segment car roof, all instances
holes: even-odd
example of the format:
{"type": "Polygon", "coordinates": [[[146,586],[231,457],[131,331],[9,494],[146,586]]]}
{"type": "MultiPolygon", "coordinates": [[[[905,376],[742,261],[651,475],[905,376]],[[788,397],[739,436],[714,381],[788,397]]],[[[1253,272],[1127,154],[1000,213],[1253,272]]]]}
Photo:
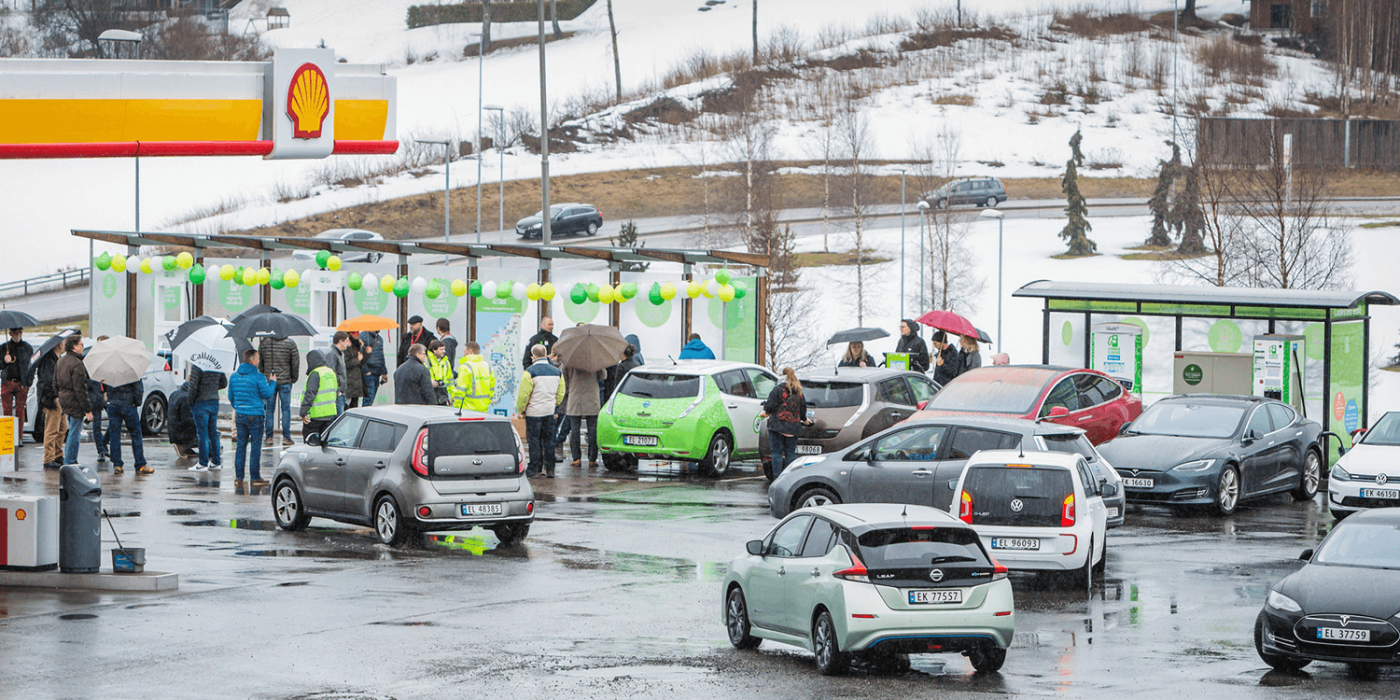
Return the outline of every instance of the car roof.
{"type": "Polygon", "coordinates": [[[1200,394],[1182,394],[1161,398],[1158,402],[1170,401],[1175,402],[1185,401],[1218,405],[1272,403],[1273,399],[1250,395],[1200,394]]]}
{"type": "Polygon", "coordinates": [[[976,465],[989,465],[993,466],[1013,464],[1030,464],[1036,466],[1054,466],[1072,469],[1083,458],[1075,453],[1067,453],[1030,450],[984,450],[974,454],[968,462],[969,466],[976,465]]]}
{"type": "Polygon", "coordinates": [[[315,238],[322,239],[340,239],[352,233],[360,232],[369,233],[382,238],[382,235],[375,232],[364,229],[354,228],[338,228],[334,229],[329,229],[315,235],[315,238]]]}
{"type": "Polygon", "coordinates": [[[931,425],[949,425],[997,430],[1007,430],[1019,432],[1023,435],[1041,436],[1056,435],[1077,435],[1086,433],[1083,429],[1059,424],[1048,421],[1036,421],[1020,418],[1007,417],[985,414],[951,414],[945,415],[913,418],[900,424],[904,426],[931,425]]]}
{"type": "Polygon", "coordinates": [[[401,423],[414,423],[447,422],[460,419],[483,419],[487,422],[509,422],[508,417],[465,410],[460,412],[456,409],[444,406],[406,405],[390,405],[386,404],[352,409],[348,411],[363,416],[401,423]]]}
{"type": "Polygon", "coordinates": [[[697,375],[711,375],[724,371],[740,368],[746,368],[765,369],[758,365],[734,361],[716,360],[680,360],[671,365],[664,362],[652,362],[631,371],[635,373],[678,374],[697,375]]]}
{"type": "Polygon", "coordinates": [[[908,375],[925,376],[921,373],[910,371],[876,367],[872,368],[849,367],[845,368],[823,368],[806,371],[798,376],[801,381],[842,381],[873,382],[896,376],[908,375]]]}
{"type": "Polygon", "coordinates": [[[907,525],[931,525],[958,527],[968,527],[944,511],[924,506],[880,503],[852,503],[816,507],[803,509],[797,512],[824,516],[858,535],[871,530],[889,527],[901,527],[907,525]]]}

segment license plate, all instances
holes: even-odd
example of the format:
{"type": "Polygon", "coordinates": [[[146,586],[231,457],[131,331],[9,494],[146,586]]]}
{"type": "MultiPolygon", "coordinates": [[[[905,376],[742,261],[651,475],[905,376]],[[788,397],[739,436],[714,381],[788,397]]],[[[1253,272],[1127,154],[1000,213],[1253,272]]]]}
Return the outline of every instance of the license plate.
{"type": "Polygon", "coordinates": [[[957,604],[963,602],[961,589],[952,589],[948,590],[917,590],[909,591],[908,595],[910,604],[957,604]]]}
{"type": "Polygon", "coordinates": [[[1155,483],[1153,479],[1133,478],[1123,478],[1122,481],[1123,485],[1128,488],[1139,488],[1148,489],[1153,488],[1155,483]]]}
{"type": "Polygon", "coordinates": [[[1370,642],[1370,630],[1339,628],[1321,627],[1317,629],[1317,638],[1323,640],[1343,641],[1352,642],[1370,642]]]}
{"type": "Polygon", "coordinates": [[[1384,499],[1400,499],[1400,490],[1392,489],[1363,489],[1361,491],[1361,498],[1384,499]]]}
{"type": "Polygon", "coordinates": [[[822,453],[820,445],[797,445],[795,451],[796,454],[803,455],[819,455],[822,453]]]}
{"type": "Polygon", "coordinates": [[[503,504],[497,503],[491,504],[465,504],[461,505],[461,516],[476,516],[499,515],[503,515],[503,504]]]}
{"type": "Polygon", "coordinates": [[[622,437],[624,445],[641,446],[656,446],[660,443],[658,437],[652,436],[645,436],[630,435],[622,437]]]}
{"type": "Polygon", "coordinates": [[[1118,517],[1119,513],[1119,508],[1115,507],[1111,507],[1107,509],[1107,518],[1114,518],[1118,517]]]}
{"type": "Polygon", "coordinates": [[[991,545],[992,549],[1035,551],[1040,550],[1040,540],[1032,538],[1007,538],[995,537],[991,539],[991,545]]]}

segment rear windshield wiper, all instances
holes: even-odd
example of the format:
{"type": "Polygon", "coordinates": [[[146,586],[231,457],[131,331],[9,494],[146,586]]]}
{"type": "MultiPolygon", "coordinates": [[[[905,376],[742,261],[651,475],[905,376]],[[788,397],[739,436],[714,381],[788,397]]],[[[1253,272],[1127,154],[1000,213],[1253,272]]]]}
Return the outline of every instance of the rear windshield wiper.
{"type": "Polygon", "coordinates": [[[961,562],[974,562],[979,561],[975,558],[961,555],[950,555],[948,556],[936,557],[930,560],[930,564],[961,562]]]}
{"type": "Polygon", "coordinates": [[[654,397],[653,394],[643,391],[638,390],[634,390],[628,393],[633,396],[654,397]]]}

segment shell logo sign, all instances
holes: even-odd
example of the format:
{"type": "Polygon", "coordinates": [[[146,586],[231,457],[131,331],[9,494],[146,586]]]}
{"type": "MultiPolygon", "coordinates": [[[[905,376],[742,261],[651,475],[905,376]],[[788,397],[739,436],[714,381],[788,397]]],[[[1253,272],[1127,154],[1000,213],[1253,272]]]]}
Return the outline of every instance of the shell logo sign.
{"type": "Polygon", "coordinates": [[[316,139],[321,137],[323,124],[329,114],[330,104],[329,84],[324,73],[316,64],[307,62],[299,66],[293,74],[288,89],[286,113],[293,123],[293,137],[301,139],[316,139]]]}

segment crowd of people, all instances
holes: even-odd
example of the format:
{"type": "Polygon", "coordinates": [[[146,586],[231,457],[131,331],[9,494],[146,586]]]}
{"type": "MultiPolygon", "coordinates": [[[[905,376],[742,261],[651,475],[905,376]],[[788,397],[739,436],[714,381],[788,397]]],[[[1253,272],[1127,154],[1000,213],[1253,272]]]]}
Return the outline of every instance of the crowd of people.
{"type": "MultiPolygon", "coordinates": [[[[943,386],[961,374],[983,366],[979,340],[969,336],[957,336],[956,344],[949,341],[949,334],[941,330],[935,330],[931,338],[933,353],[919,334],[917,321],[905,318],[899,325],[900,334],[894,353],[904,356],[908,370],[924,373],[932,371],[934,380],[943,386]]],[[[887,361],[877,362],[864,347],[864,342],[857,341],[848,343],[845,351],[838,362],[838,367],[887,367],[887,361]]],[[[994,355],[994,364],[1006,364],[1010,361],[1005,354],[994,355]]]]}

